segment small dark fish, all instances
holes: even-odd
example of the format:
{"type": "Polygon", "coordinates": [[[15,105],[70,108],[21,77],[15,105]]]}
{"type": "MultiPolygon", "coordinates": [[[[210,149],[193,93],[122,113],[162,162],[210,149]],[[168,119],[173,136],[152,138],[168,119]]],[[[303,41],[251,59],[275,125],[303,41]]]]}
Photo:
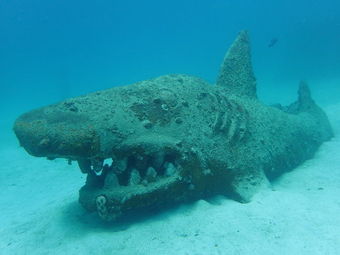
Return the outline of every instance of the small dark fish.
{"type": "Polygon", "coordinates": [[[272,38],[268,45],[269,49],[270,48],[276,45],[278,41],[278,39],[276,38],[272,38]]]}

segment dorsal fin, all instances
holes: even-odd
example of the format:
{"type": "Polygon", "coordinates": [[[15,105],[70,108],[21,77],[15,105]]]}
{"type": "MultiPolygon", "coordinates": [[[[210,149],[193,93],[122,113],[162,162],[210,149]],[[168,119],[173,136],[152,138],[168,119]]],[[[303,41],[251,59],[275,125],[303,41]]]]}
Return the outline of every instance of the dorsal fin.
{"type": "Polygon", "coordinates": [[[231,94],[235,94],[239,96],[247,96],[253,98],[257,98],[256,91],[256,80],[253,72],[251,60],[251,54],[249,36],[247,31],[241,31],[238,36],[229,49],[224,58],[219,75],[217,79],[217,86],[224,86],[231,94]]]}
{"type": "Polygon", "coordinates": [[[313,102],[311,95],[311,93],[308,84],[304,81],[300,81],[298,92],[298,100],[300,104],[304,104],[313,102]]]}
{"type": "Polygon", "coordinates": [[[299,111],[306,111],[315,106],[315,103],[311,96],[311,93],[309,87],[307,83],[303,81],[300,81],[298,92],[298,105],[299,111]]]}

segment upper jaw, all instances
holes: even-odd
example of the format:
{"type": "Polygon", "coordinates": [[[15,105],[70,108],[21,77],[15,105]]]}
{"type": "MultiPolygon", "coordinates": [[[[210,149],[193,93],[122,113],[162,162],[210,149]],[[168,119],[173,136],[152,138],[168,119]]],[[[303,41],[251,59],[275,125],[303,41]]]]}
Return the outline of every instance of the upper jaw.
{"type": "Polygon", "coordinates": [[[90,157],[99,153],[100,151],[100,139],[92,124],[86,116],[70,112],[63,112],[54,110],[55,105],[48,107],[44,107],[24,114],[15,121],[13,129],[20,143],[20,145],[24,147],[27,152],[34,156],[41,157],[46,157],[50,159],[59,158],[76,159],[80,157],[90,157]]]}

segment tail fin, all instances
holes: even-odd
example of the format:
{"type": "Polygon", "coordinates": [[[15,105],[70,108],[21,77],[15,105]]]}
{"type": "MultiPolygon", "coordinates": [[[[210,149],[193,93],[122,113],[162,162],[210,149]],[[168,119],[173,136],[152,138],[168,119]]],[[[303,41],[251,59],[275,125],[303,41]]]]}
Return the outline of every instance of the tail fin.
{"type": "Polygon", "coordinates": [[[251,54],[249,36],[247,31],[241,31],[236,39],[228,51],[224,58],[219,75],[217,79],[217,86],[224,86],[231,94],[235,94],[239,96],[247,96],[251,98],[257,98],[256,91],[256,80],[253,72],[251,60],[251,54]]]}
{"type": "Polygon", "coordinates": [[[298,92],[298,98],[299,110],[302,111],[308,111],[311,107],[315,106],[315,103],[311,96],[310,90],[308,85],[306,82],[302,81],[300,81],[298,92]]]}
{"type": "Polygon", "coordinates": [[[290,113],[296,114],[302,112],[307,112],[315,109],[317,106],[311,96],[310,90],[308,85],[305,81],[300,81],[298,92],[298,100],[287,107],[287,112],[290,113]]]}
{"type": "Polygon", "coordinates": [[[308,122],[306,124],[311,121],[311,129],[315,124],[317,126],[315,142],[321,142],[326,141],[333,137],[333,132],[330,124],[326,114],[314,101],[311,96],[309,88],[306,82],[301,81],[299,86],[298,95],[298,100],[282,110],[288,113],[295,114],[306,113],[314,118],[310,118],[304,119],[308,122]]]}

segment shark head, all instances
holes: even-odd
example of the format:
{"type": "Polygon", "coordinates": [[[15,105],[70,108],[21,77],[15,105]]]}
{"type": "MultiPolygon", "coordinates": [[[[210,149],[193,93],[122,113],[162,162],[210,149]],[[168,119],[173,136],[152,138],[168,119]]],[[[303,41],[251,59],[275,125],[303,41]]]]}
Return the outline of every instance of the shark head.
{"type": "Polygon", "coordinates": [[[81,171],[87,175],[86,183],[80,190],[79,202],[90,211],[96,211],[103,220],[113,220],[126,213],[140,209],[160,207],[169,204],[219,192],[226,193],[235,177],[232,169],[236,169],[238,148],[235,144],[246,137],[247,121],[247,110],[232,97],[241,97],[245,100],[256,101],[256,85],[251,66],[248,34],[243,30],[229,50],[223,62],[216,86],[211,85],[199,78],[186,75],[168,75],[122,87],[117,87],[70,99],[23,114],[15,121],[14,130],[20,143],[30,155],[51,159],[62,158],[77,162],[81,171]]]}
{"type": "Polygon", "coordinates": [[[209,175],[209,168],[203,169],[201,165],[204,160],[197,146],[212,129],[203,122],[204,117],[201,112],[207,107],[204,103],[198,106],[197,97],[201,97],[202,103],[207,95],[206,90],[213,87],[201,79],[185,75],[167,75],[161,77],[127,86],[114,88],[80,97],[72,98],[62,102],[25,113],[16,120],[14,130],[21,144],[31,155],[50,159],[63,158],[77,162],[82,172],[87,175],[86,185],[80,190],[80,201],[83,206],[91,211],[97,210],[100,216],[104,219],[110,220],[129,210],[138,208],[159,206],[169,203],[173,200],[181,200],[202,184],[197,181],[202,174],[209,175]]]}

